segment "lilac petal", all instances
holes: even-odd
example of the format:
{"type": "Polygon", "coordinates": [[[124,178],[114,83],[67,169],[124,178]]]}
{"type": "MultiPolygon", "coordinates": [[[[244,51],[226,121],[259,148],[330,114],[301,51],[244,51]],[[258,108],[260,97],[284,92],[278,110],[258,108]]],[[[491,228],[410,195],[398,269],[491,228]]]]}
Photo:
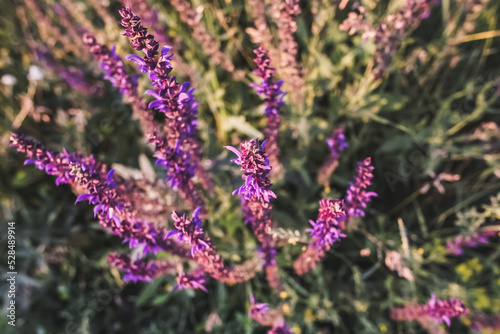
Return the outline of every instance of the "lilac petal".
{"type": "Polygon", "coordinates": [[[231,146],[224,146],[224,148],[225,148],[236,154],[239,157],[237,158],[241,158],[241,154],[240,151],[235,148],[231,146]]]}
{"type": "Polygon", "coordinates": [[[165,235],[164,239],[167,239],[171,237],[172,236],[181,234],[181,232],[174,230],[173,230],[169,232],[165,235]]]}
{"type": "Polygon", "coordinates": [[[112,185],[114,185],[113,179],[113,175],[115,171],[114,169],[111,169],[107,174],[106,180],[107,184],[111,186],[112,185]]]}
{"type": "Polygon", "coordinates": [[[90,203],[91,199],[92,201],[93,195],[89,194],[82,194],[78,196],[75,202],[75,204],[81,201],[88,200],[90,203]]]}
{"type": "Polygon", "coordinates": [[[28,165],[29,164],[34,163],[37,161],[34,159],[28,159],[24,161],[24,165],[28,165]]]}
{"type": "Polygon", "coordinates": [[[130,54],[125,57],[126,60],[130,60],[134,61],[137,65],[144,65],[145,63],[145,61],[139,56],[134,54],[130,54]]]}
{"type": "Polygon", "coordinates": [[[154,97],[157,99],[162,99],[162,97],[157,91],[153,90],[146,90],[144,93],[144,94],[153,96],[154,97]]]}

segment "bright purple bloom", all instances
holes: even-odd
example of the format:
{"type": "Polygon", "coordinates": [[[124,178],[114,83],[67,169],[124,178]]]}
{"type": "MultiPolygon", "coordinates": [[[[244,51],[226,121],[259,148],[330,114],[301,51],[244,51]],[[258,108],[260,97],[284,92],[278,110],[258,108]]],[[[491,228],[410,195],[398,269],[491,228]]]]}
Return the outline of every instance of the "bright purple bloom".
{"type": "Polygon", "coordinates": [[[444,322],[450,327],[450,318],[459,316],[468,313],[469,311],[460,300],[453,298],[445,301],[441,300],[437,300],[435,294],[433,294],[427,305],[420,305],[408,306],[404,308],[395,308],[391,309],[391,319],[398,321],[408,321],[419,320],[425,317],[432,317],[439,323],[444,322]]]}
{"type": "Polygon", "coordinates": [[[248,314],[249,318],[255,319],[264,316],[269,310],[270,309],[268,304],[266,303],[257,303],[252,293],[250,293],[250,297],[251,305],[248,314]]]}
{"type": "Polygon", "coordinates": [[[262,80],[261,84],[250,84],[250,86],[255,88],[258,95],[263,96],[263,101],[266,106],[265,112],[267,117],[267,125],[264,130],[264,134],[267,139],[267,152],[269,155],[270,164],[274,167],[271,171],[272,176],[278,178],[282,176],[282,167],[278,158],[280,151],[278,144],[279,134],[279,130],[281,122],[280,115],[280,110],[284,105],[283,98],[285,94],[281,89],[283,82],[282,80],[275,81],[274,78],[275,69],[270,66],[271,60],[268,55],[269,52],[261,46],[253,51],[256,55],[255,61],[257,68],[253,72],[257,74],[262,80]]]}
{"type": "Polygon", "coordinates": [[[317,222],[310,220],[311,228],[305,230],[311,233],[312,239],[307,248],[294,263],[295,271],[300,275],[304,274],[314,267],[326,254],[330,249],[332,244],[340,240],[341,237],[347,237],[342,231],[343,229],[342,222],[346,216],[343,205],[345,201],[339,200],[321,199],[319,211],[317,222]]]}
{"type": "Polygon", "coordinates": [[[233,191],[233,195],[238,194],[243,200],[249,200],[252,198],[265,202],[269,202],[271,198],[276,198],[274,192],[269,189],[271,184],[269,180],[268,175],[272,167],[268,165],[270,164],[264,151],[265,141],[261,144],[257,138],[249,141],[243,142],[240,145],[241,152],[230,146],[226,146],[224,147],[236,154],[238,158],[230,160],[241,166],[243,173],[242,177],[246,182],[239,188],[233,191]]]}
{"type": "Polygon", "coordinates": [[[201,208],[199,208],[193,212],[192,220],[185,215],[180,216],[176,211],[171,214],[174,221],[174,225],[178,231],[173,231],[166,234],[164,238],[176,237],[178,241],[183,241],[187,243],[192,247],[191,254],[203,270],[214,278],[222,282],[232,284],[242,282],[252,278],[256,272],[260,270],[262,266],[262,260],[251,260],[241,265],[235,266],[231,268],[226,266],[221,256],[217,253],[215,248],[213,247],[209,238],[205,237],[205,233],[202,227],[202,223],[198,216],[201,208]]]}
{"type": "Polygon", "coordinates": [[[275,81],[274,78],[275,69],[271,67],[271,59],[269,58],[268,51],[261,46],[253,51],[256,55],[254,61],[258,68],[252,71],[262,79],[262,84],[251,83],[250,86],[256,89],[257,94],[263,96],[266,107],[265,112],[267,116],[278,115],[280,114],[280,108],[284,106],[283,99],[286,93],[281,90],[283,82],[282,80],[275,81]]]}
{"type": "Polygon", "coordinates": [[[172,286],[171,291],[176,289],[180,290],[187,289],[200,289],[207,293],[205,286],[207,279],[202,273],[186,274],[182,271],[184,270],[180,270],[176,279],[177,284],[172,286]]]}
{"type": "Polygon", "coordinates": [[[357,174],[353,184],[351,181],[346,197],[344,206],[348,217],[347,221],[353,217],[360,216],[364,217],[365,215],[364,208],[366,208],[368,202],[371,201],[371,197],[378,197],[377,193],[373,192],[367,192],[366,189],[371,183],[373,176],[373,166],[371,166],[371,158],[369,157],[363,161],[358,163],[357,174]]]}
{"type": "Polygon", "coordinates": [[[246,182],[232,193],[238,194],[241,200],[242,208],[245,218],[245,223],[251,223],[254,234],[262,245],[261,252],[264,257],[267,277],[270,285],[277,290],[281,290],[275,259],[274,241],[270,233],[272,226],[272,220],[271,216],[272,206],[269,202],[271,198],[276,198],[276,195],[270,189],[271,184],[268,176],[271,169],[269,165],[269,161],[264,151],[265,141],[261,145],[258,139],[255,139],[240,143],[240,148],[241,152],[230,146],[225,147],[234,153],[239,157],[231,161],[240,165],[243,172],[242,177],[246,182]]]}
{"type": "Polygon", "coordinates": [[[182,256],[186,256],[186,250],[171,240],[164,240],[163,236],[166,232],[145,221],[139,220],[136,216],[136,209],[133,205],[133,201],[130,197],[133,192],[133,186],[114,174],[113,170],[108,171],[107,166],[96,161],[93,156],[86,157],[78,153],[59,152],[47,150],[41,145],[14,133],[11,136],[10,146],[16,147],[17,151],[25,153],[28,159],[24,163],[34,163],[37,168],[43,170],[48,174],[56,176],[56,184],[67,183],[78,187],[80,192],[85,192],[78,196],[76,202],[87,201],[94,206],[94,214],[98,219],[101,226],[120,237],[132,247],[143,246],[143,253],[155,253],[161,250],[182,256]]]}
{"type": "Polygon", "coordinates": [[[175,76],[169,76],[172,69],[171,61],[173,56],[170,46],[164,46],[158,58],[158,44],[152,35],[148,34],[139,17],[133,14],[129,8],[125,8],[119,11],[122,18],[121,23],[125,28],[124,35],[130,38],[132,47],[139,51],[144,51],[146,55],[142,58],[136,55],[131,55],[126,58],[132,60],[139,65],[139,69],[144,73],[149,72],[149,77],[152,82],[153,90],[149,90],[145,93],[154,96],[155,100],[149,104],[149,108],[153,108],[165,114],[166,118],[165,128],[168,136],[164,138],[154,131],[149,141],[155,145],[155,156],[157,160],[157,164],[163,166],[167,171],[167,180],[173,188],[178,188],[191,203],[194,208],[204,206],[204,200],[196,188],[192,179],[195,173],[204,187],[211,191],[212,187],[212,182],[210,177],[200,165],[203,154],[197,128],[198,102],[194,99],[193,88],[189,88],[190,82],[181,84],[177,82],[175,76]]]}

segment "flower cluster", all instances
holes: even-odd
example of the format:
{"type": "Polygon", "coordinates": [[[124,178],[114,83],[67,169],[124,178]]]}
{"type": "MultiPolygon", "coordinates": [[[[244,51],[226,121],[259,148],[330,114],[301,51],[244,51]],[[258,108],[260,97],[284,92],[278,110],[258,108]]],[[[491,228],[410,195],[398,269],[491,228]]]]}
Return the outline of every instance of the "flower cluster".
{"type": "Polygon", "coordinates": [[[254,199],[263,202],[269,202],[271,198],[276,198],[274,192],[269,189],[271,184],[268,175],[272,168],[269,164],[269,161],[264,151],[265,141],[261,144],[258,139],[251,139],[253,140],[242,142],[240,145],[240,151],[230,146],[224,147],[237,155],[236,159],[230,160],[241,166],[243,173],[242,178],[246,181],[243,185],[234,191],[232,195],[237,194],[243,199],[246,200],[254,199]]]}
{"type": "Polygon", "coordinates": [[[344,131],[344,127],[338,127],[333,130],[332,136],[326,139],[327,144],[330,150],[330,154],[327,160],[323,165],[318,172],[318,183],[323,185],[327,184],[330,177],[337,167],[338,167],[340,154],[348,145],[345,139],[344,131]]]}
{"type": "Polygon", "coordinates": [[[167,137],[163,137],[156,132],[151,135],[150,142],[154,143],[157,160],[157,164],[163,166],[167,171],[167,180],[174,188],[179,188],[187,200],[192,203],[193,208],[203,206],[204,201],[191,178],[196,174],[205,188],[211,191],[212,185],[210,177],[200,164],[203,154],[199,138],[197,127],[198,102],[194,99],[193,88],[189,88],[189,82],[182,84],[178,83],[175,76],[169,76],[172,69],[171,61],[173,56],[171,52],[171,47],[165,46],[161,49],[161,53],[157,59],[159,44],[141,23],[141,19],[127,7],[119,11],[122,18],[121,23],[125,30],[124,35],[130,38],[132,47],[137,50],[145,52],[145,56],[130,55],[125,59],[132,60],[138,64],[138,69],[145,73],[149,72],[149,76],[155,89],[146,91],[146,93],[154,96],[156,100],[150,103],[148,107],[156,109],[165,114],[166,118],[165,130],[167,137]]]}
{"type": "Polygon", "coordinates": [[[459,235],[452,240],[447,242],[446,246],[448,254],[459,255],[463,255],[463,248],[467,247],[468,248],[472,248],[476,247],[481,244],[485,244],[489,243],[489,238],[498,235],[498,231],[481,231],[479,230],[470,235],[459,235]]]}
{"type": "Polygon", "coordinates": [[[106,80],[109,80],[112,85],[119,88],[120,92],[126,97],[133,107],[134,116],[138,118],[145,135],[154,132],[157,126],[154,122],[154,116],[146,107],[145,102],[138,97],[137,88],[137,77],[131,77],[126,72],[126,68],[122,62],[120,57],[116,54],[114,45],[110,51],[105,45],[99,44],[94,36],[87,33],[83,35],[83,41],[93,55],[95,59],[99,61],[104,70],[106,80]]]}
{"type": "Polygon", "coordinates": [[[278,279],[275,259],[274,240],[270,233],[272,225],[272,220],[271,216],[272,206],[270,202],[271,198],[276,198],[276,196],[270,188],[271,184],[268,176],[271,169],[269,165],[269,161],[264,151],[265,141],[261,145],[258,139],[252,139],[252,140],[240,143],[240,148],[241,152],[233,147],[227,146],[225,147],[237,155],[238,158],[231,160],[241,166],[242,178],[246,181],[242,186],[234,191],[233,194],[238,194],[241,200],[242,208],[245,218],[245,223],[251,223],[252,229],[256,237],[262,245],[262,252],[264,256],[266,270],[268,281],[273,288],[280,290],[281,286],[278,279]]]}
{"type": "Polygon", "coordinates": [[[350,186],[347,191],[345,202],[345,209],[347,216],[347,223],[351,217],[352,218],[358,216],[365,216],[364,210],[372,197],[379,196],[374,192],[366,192],[367,187],[371,185],[371,181],[373,177],[373,173],[374,168],[371,164],[371,158],[367,157],[364,161],[358,162],[357,174],[354,181],[350,183],[350,186]]]}
{"type": "Polygon", "coordinates": [[[444,322],[450,327],[450,318],[459,316],[468,313],[469,311],[460,300],[453,298],[445,301],[441,300],[437,300],[435,295],[433,294],[427,305],[422,305],[408,306],[404,308],[395,308],[391,309],[391,319],[398,321],[408,321],[419,320],[425,317],[430,317],[434,319],[439,323],[444,322]]]}
{"type": "Polygon", "coordinates": [[[155,252],[162,250],[185,257],[187,251],[171,240],[162,240],[165,232],[149,223],[136,218],[136,211],[131,198],[135,193],[132,185],[115,175],[113,169],[108,170],[106,166],[96,161],[93,156],[86,157],[78,153],[73,153],[49,151],[39,144],[16,134],[12,134],[10,145],[28,157],[24,164],[34,163],[36,167],[50,175],[56,176],[56,184],[70,184],[78,188],[80,194],[77,198],[76,202],[85,200],[94,206],[94,214],[98,219],[101,226],[128,242],[131,248],[139,246],[143,248],[143,253],[155,252]]]}
{"type": "Polygon", "coordinates": [[[311,220],[310,223],[313,227],[305,230],[311,233],[312,241],[308,244],[307,248],[294,263],[294,267],[297,274],[302,275],[314,268],[317,264],[330,248],[332,244],[340,240],[341,237],[345,237],[346,235],[342,233],[342,228],[341,221],[346,218],[343,206],[343,200],[338,200],[322,199],[319,204],[320,204],[318,218],[316,222],[311,220]]]}
{"type": "Polygon", "coordinates": [[[278,144],[279,130],[281,122],[280,115],[280,110],[284,105],[283,98],[285,94],[281,89],[283,81],[281,80],[275,81],[274,78],[275,69],[271,67],[271,60],[268,55],[269,52],[261,46],[254,50],[256,57],[254,61],[258,68],[254,71],[262,80],[261,84],[251,84],[250,86],[255,88],[258,95],[263,96],[263,101],[266,107],[265,111],[267,118],[267,126],[264,131],[265,138],[267,138],[267,151],[270,163],[273,167],[271,171],[271,177],[276,178],[281,178],[283,173],[283,168],[278,158],[280,152],[278,144]]]}
{"type": "Polygon", "coordinates": [[[178,270],[178,275],[176,279],[177,284],[171,287],[171,291],[176,289],[180,290],[187,289],[200,289],[207,292],[205,285],[207,280],[206,277],[198,272],[191,274],[186,274],[182,269],[178,270]]]}
{"type": "Polygon", "coordinates": [[[202,222],[198,215],[200,210],[199,208],[193,212],[192,220],[185,215],[180,216],[176,211],[172,212],[172,218],[177,231],[172,231],[165,235],[165,239],[172,237],[176,237],[178,241],[182,241],[191,246],[191,253],[195,260],[205,272],[221,282],[234,284],[248,280],[254,277],[255,273],[261,269],[262,265],[262,260],[258,258],[252,259],[241,265],[238,265],[231,268],[226,266],[221,256],[216,251],[212,245],[210,239],[205,237],[205,233],[202,228],[202,222]]]}

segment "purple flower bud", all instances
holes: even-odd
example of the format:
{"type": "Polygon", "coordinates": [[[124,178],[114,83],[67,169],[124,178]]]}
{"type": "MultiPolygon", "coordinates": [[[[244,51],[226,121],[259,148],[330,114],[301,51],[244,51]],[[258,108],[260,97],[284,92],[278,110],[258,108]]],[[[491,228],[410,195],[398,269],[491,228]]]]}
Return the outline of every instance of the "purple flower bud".
{"type": "Polygon", "coordinates": [[[419,320],[425,317],[432,317],[439,323],[444,322],[450,327],[450,318],[459,316],[468,313],[469,311],[460,300],[453,298],[445,301],[441,300],[437,300],[435,294],[433,294],[427,305],[420,305],[408,306],[404,308],[395,308],[391,309],[391,319],[398,321],[408,321],[419,320]]]}
{"type": "Polygon", "coordinates": [[[372,172],[374,168],[371,164],[371,158],[369,157],[363,161],[358,163],[358,167],[357,174],[353,183],[351,183],[346,195],[345,204],[345,210],[348,216],[347,222],[351,217],[361,216],[365,217],[364,209],[369,201],[371,201],[371,197],[378,197],[377,193],[373,192],[367,192],[366,189],[371,183],[373,176],[372,172]]]}

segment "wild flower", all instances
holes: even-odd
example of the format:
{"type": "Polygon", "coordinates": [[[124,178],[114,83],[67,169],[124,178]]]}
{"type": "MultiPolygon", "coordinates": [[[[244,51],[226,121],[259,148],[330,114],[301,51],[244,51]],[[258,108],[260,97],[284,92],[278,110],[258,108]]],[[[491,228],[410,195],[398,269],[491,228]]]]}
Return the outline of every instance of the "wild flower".
{"type": "Polygon", "coordinates": [[[178,275],[176,279],[177,285],[172,286],[171,290],[195,289],[199,289],[207,292],[205,286],[207,279],[203,274],[198,271],[194,272],[190,274],[185,274],[181,267],[180,271],[178,268],[178,275]]]}
{"type": "Polygon", "coordinates": [[[326,140],[328,146],[330,150],[330,154],[327,160],[318,171],[318,183],[323,185],[327,184],[329,179],[331,175],[335,170],[338,167],[340,154],[344,150],[348,147],[348,145],[345,139],[344,131],[344,127],[338,127],[333,130],[332,137],[328,137],[326,140]]]}
{"type": "Polygon", "coordinates": [[[222,258],[213,246],[210,239],[205,237],[205,233],[202,227],[202,222],[199,216],[201,209],[200,207],[193,212],[192,219],[188,219],[186,215],[179,215],[175,210],[172,214],[172,219],[177,230],[169,232],[164,238],[168,240],[169,238],[174,237],[179,241],[187,243],[191,248],[191,255],[201,268],[205,272],[214,278],[222,282],[232,284],[246,281],[254,277],[255,273],[262,268],[262,260],[258,257],[250,260],[243,264],[232,267],[226,266],[222,258]]]}
{"type": "Polygon", "coordinates": [[[304,87],[304,80],[302,76],[302,68],[300,64],[297,60],[298,46],[293,36],[297,29],[296,17],[302,12],[298,0],[271,0],[273,14],[272,16],[278,27],[278,35],[280,42],[279,47],[280,57],[279,70],[286,84],[289,88],[289,92],[293,92],[291,97],[298,106],[303,103],[304,87]]]}
{"type": "Polygon", "coordinates": [[[268,326],[277,327],[282,325],[284,320],[281,308],[271,309],[267,303],[258,303],[254,297],[252,293],[250,293],[250,302],[251,302],[248,314],[249,318],[253,319],[260,324],[264,326],[268,326]]]}
{"type": "Polygon", "coordinates": [[[278,275],[275,258],[276,251],[274,250],[275,242],[270,232],[273,224],[271,216],[272,206],[270,202],[271,198],[276,198],[276,196],[270,188],[271,184],[268,176],[271,170],[267,156],[264,151],[265,141],[261,145],[258,139],[251,140],[240,143],[240,151],[230,146],[226,146],[226,148],[236,154],[238,158],[231,160],[241,166],[242,178],[246,181],[241,187],[233,191],[233,195],[238,194],[240,198],[245,219],[245,223],[251,223],[252,229],[256,237],[262,245],[261,252],[263,253],[268,281],[273,288],[280,290],[281,286],[278,275]]]}
{"type": "Polygon", "coordinates": [[[43,170],[50,175],[56,176],[56,185],[63,184],[70,184],[78,187],[81,194],[77,197],[76,202],[87,201],[94,206],[94,214],[102,227],[108,230],[115,235],[120,237],[132,247],[141,246],[143,253],[155,253],[160,250],[186,257],[186,250],[171,240],[164,240],[163,236],[166,232],[162,229],[157,228],[148,222],[136,218],[136,210],[130,197],[134,193],[131,189],[131,185],[115,175],[113,169],[108,170],[107,166],[96,161],[93,156],[86,157],[79,153],[49,151],[40,144],[13,133],[11,137],[10,146],[15,147],[17,151],[25,154],[27,158],[25,164],[34,163],[36,168],[43,170]]]}
{"type": "Polygon", "coordinates": [[[311,234],[312,239],[307,248],[294,263],[294,267],[297,274],[302,275],[314,268],[321,259],[331,247],[331,245],[346,236],[342,231],[341,221],[345,219],[346,215],[344,209],[344,200],[337,200],[323,199],[319,202],[320,206],[317,221],[310,220],[311,228],[305,230],[311,234]]]}
{"type": "Polygon", "coordinates": [[[197,176],[202,180],[202,184],[210,191],[212,186],[211,178],[205,171],[200,164],[203,154],[199,138],[197,127],[198,102],[194,99],[193,88],[188,89],[189,83],[179,84],[174,76],[169,76],[172,69],[171,61],[172,57],[171,48],[166,45],[161,49],[161,53],[157,59],[159,44],[141,23],[141,19],[128,8],[123,8],[120,12],[122,19],[120,23],[125,29],[124,35],[130,38],[132,47],[137,50],[145,52],[145,56],[129,55],[125,59],[132,60],[138,64],[138,69],[145,73],[149,72],[149,76],[155,89],[146,91],[146,93],[154,96],[156,100],[150,103],[148,107],[156,109],[165,114],[166,118],[165,126],[167,137],[163,138],[157,131],[151,135],[150,142],[154,143],[157,160],[157,164],[163,166],[167,171],[167,182],[171,183],[172,187],[180,189],[186,199],[192,203],[193,208],[203,206],[204,202],[192,179],[196,171],[197,176]]]}
{"type": "Polygon", "coordinates": [[[373,173],[374,168],[371,164],[371,158],[367,157],[364,161],[358,162],[357,174],[353,182],[351,182],[346,195],[344,207],[347,217],[346,222],[349,222],[349,219],[358,216],[364,217],[365,215],[364,208],[366,208],[368,202],[371,201],[371,197],[378,197],[377,193],[373,192],[366,192],[367,187],[371,185],[371,181],[373,177],[373,173]]]}
{"type": "Polygon", "coordinates": [[[280,110],[284,105],[283,98],[285,94],[281,89],[283,82],[282,80],[274,81],[275,69],[271,67],[271,60],[269,57],[269,52],[261,46],[254,50],[256,57],[254,61],[258,68],[253,71],[263,80],[260,84],[253,83],[250,86],[255,88],[258,95],[263,96],[263,100],[266,107],[265,111],[267,118],[267,125],[264,131],[264,135],[267,139],[266,144],[269,157],[269,162],[272,167],[270,174],[272,179],[280,179],[283,175],[283,167],[279,160],[280,149],[278,144],[280,125],[281,125],[280,110]]]}
{"type": "Polygon", "coordinates": [[[122,62],[120,57],[116,54],[114,45],[110,51],[105,45],[102,45],[97,42],[95,37],[89,34],[83,34],[83,41],[90,51],[99,62],[101,67],[103,67],[105,74],[104,78],[110,81],[113,86],[118,87],[120,91],[132,105],[134,114],[139,119],[142,129],[146,135],[158,130],[154,120],[154,115],[147,108],[144,101],[139,98],[137,91],[137,76],[133,77],[127,74],[126,68],[122,62]]]}
{"type": "Polygon", "coordinates": [[[398,321],[409,321],[418,320],[429,316],[439,323],[444,322],[449,326],[451,325],[450,318],[459,316],[468,313],[469,311],[460,300],[453,298],[445,301],[441,300],[437,300],[434,293],[428,303],[429,304],[422,305],[408,306],[404,308],[395,308],[391,309],[391,319],[398,321]]]}

